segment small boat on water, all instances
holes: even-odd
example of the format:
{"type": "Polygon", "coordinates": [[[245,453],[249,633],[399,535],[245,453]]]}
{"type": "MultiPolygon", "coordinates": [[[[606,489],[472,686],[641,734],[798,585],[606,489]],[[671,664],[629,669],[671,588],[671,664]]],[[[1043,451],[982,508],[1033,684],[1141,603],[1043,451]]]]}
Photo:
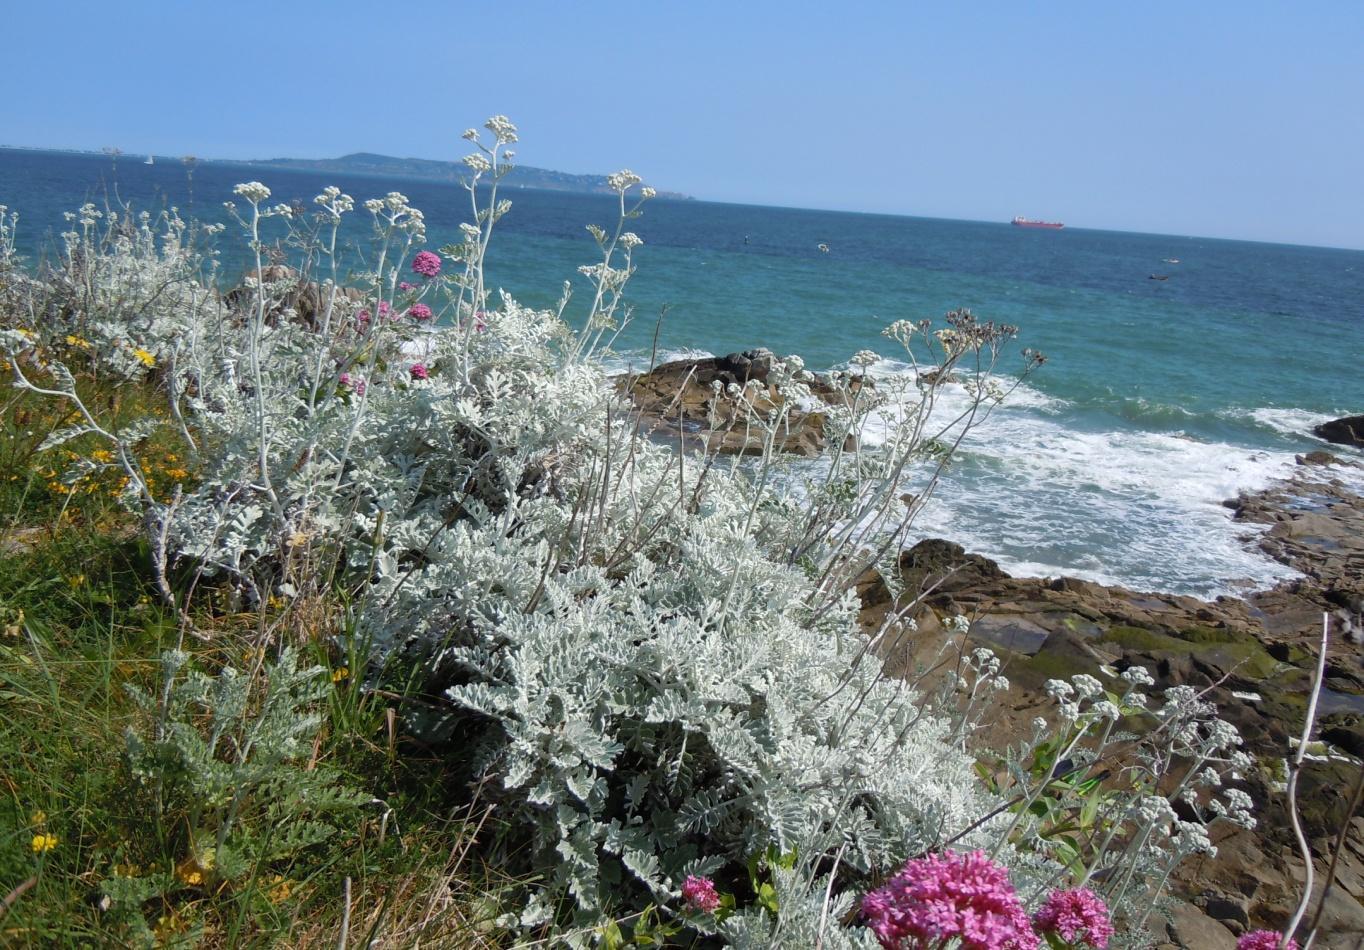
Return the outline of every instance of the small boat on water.
{"type": "Polygon", "coordinates": [[[1147,276],[1149,280],[1165,281],[1169,279],[1169,275],[1157,274],[1151,274],[1147,276]]]}
{"type": "Polygon", "coordinates": [[[1180,259],[1171,258],[1162,259],[1162,263],[1173,264],[1179,264],[1181,263],[1180,259]]]}
{"type": "Polygon", "coordinates": [[[150,165],[154,165],[154,156],[149,154],[146,158],[143,164],[150,165]]]}
{"type": "Polygon", "coordinates": [[[828,244],[824,243],[821,243],[817,245],[818,250],[824,253],[828,253],[830,249],[828,244]]]}
{"type": "Polygon", "coordinates": [[[1018,227],[1048,229],[1060,229],[1064,227],[1064,224],[1059,222],[1051,222],[1028,219],[1021,216],[1017,216],[1010,221],[1012,225],[1018,227]]]}

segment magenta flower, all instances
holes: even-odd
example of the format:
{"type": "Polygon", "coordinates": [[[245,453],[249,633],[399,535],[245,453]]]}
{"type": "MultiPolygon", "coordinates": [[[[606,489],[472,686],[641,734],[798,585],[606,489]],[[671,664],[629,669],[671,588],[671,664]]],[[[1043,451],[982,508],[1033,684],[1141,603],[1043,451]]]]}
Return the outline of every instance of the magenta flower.
{"type": "Polygon", "coordinates": [[[360,309],[356,315],[356,321],[362,329],[368,326],[371,319],[371,312],[367,309],[360,309]]]}
{"type": "Polygon", "coordinates": [[[441,262],[439,257],[431,251],[421,251],[415,255],[411,264],[413,272],[427,278],[432,278],[438,275],[441,269],[441,262]]]}
{"type": "Polygon", "coordinates": [[[408,292],[415,289],[415,285],[406,281],[398,282],[398,289],[403,292],[408,292]]]}
{"type": "Polygon", "coordinates": [[[415,380],[425,380],[429,378],[429,372],[426,366],[419,362],[414,364],[410,368],[410,375],[415,380]]]}
{"type": "Polygon", "coordinates": [[[955,939],[963,950],[1035,950],[1041,945],[1003,867],[994,863],[982,850],[963,855],[951,851],[911,860],[883,886],[864,895],[861,910],[884,949],[895,950],[933,946],[955,939]]]}
{"type": "Polygon", "coordinates": [[[702,876],[690,875],[686,878],[681,890],[683,898],[691,908],[707,913],[712,913],[720,906],[720,898],[711,879],[702,876]]]}
{"type": "Polygon", "coordinates": [[[338,378],[339,385],[348,389],[352,387],[352,378],[349,373],[342,372],[338,378]]]}
{"type": "Polygon", "coordinates": [[[388,302],[381,300],[378,304],[377,309],[378,313],[381,318],[389,317],[391,312],[391,308],[388,302]]]}
{"type": "MultiPolygon", "coordinates": [[[[1279,950],[1279,945],[1283,938],[1280,933],[1268,930],[1259,930],[1243,934],[1237,941],[1236,950],[1279,950]]],[[[1285,950],[1299,950],[1299,946],[1295,940],[1290,938],[1285,946],[1285,950]]]]}
{"type": "Polygon", "coordinates": [[[1071,945],[1091,947],[1103,950],[1114,933],[1107,906],[1100,897],[1087,888],[1053,891],[1031,920],[1040,933],[1057,933],[1071,945]]]}
{"type": "Polygon", "coordinates": [[[421,303],[415,303],[409,308],[408,313],[413,319],[421,321],[429,320],[432,316],[432,311],[430,307],[421,303]]]}

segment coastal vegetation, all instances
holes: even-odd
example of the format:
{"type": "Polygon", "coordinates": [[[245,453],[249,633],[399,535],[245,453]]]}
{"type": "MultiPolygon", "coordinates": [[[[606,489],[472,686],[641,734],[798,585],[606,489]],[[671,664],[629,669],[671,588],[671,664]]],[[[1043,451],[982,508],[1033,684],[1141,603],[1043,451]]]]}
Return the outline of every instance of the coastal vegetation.
{"type": "MultiPolygon", "coordinates": [[[[331,187],[308,210],[275,203],[262,182],[238,185],[230,211],[238,233],[120,206],[80,208],[49,266],[28,271],[14,252],[14,218],[0,209],[0,343],[8,379],[0,456],[4,527],[0,597],[0,751],[7,762],[0,805],[1,932],[17,945],[353,946],[1132,947],[1149,945],[1171,876],[1186,857],[1210,852],[1215,827],[1253,824],[1250,798],[1236,783],[1256,765],[1203,691],[1181,684],[1159,691],[1141,666],[1049,677],[1046,704],[1008,747],[984,748],[977,733],[1006,681],[998,656],[969,642],[966,616],[942,617],[941,644],[929,661],[893,670],[889,662],[917,635],[926,591],[904,588],[900,555],[955,449],[1043,359],[1012,347],[1017,330],[955,309],[940,323],[896,321],[885,342],[921,373],[872,381],[876,352],[858,351],[842,370],[817,378],[798,357],[756,353],[686,410],[654,399],[647,413],[603,362],[631,311],[625,291],[645,245],[633,228],[656,193],[628,170],[608,177],[617,219],[586,226],[598,254],[552,310],[532,310],[484,280],[516,128],[500,115],[466,132],[469,215],[460,242],[427,250],[424,215],[397,192],[361,202],[331,187]],[[244,239],[253,264],[239,282],[216,271],[213,243],[244,239]],[[895,606],[870,630],[860,616],[869,577],[895,606]],[[367,215],[373,240],[359,255],[338,238],[349,215],[367,215]],[[795,426],[818,426],[817,459],[784,450],[795,426]]],[[[1115,627],[1113,641],[1156,650],[1158,633],[1115,627]]],[[[1271,662],[1255,644],[1224,643],[1253,663],[1271,662]]],[[[1278,933],[1246,933],[1246,946],[1281,945],[1278,933]]]]}

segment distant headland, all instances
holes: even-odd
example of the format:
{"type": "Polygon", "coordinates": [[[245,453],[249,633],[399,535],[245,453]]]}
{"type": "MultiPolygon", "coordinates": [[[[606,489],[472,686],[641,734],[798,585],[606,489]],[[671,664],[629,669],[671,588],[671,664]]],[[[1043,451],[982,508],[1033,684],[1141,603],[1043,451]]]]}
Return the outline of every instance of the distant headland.
{"type": "MultiPolygon", "coordinates": [[[[464,163],[416,158],[403,158],[367,152],[358,152],[331,159],[278,158],[247,160],[200,158],[196,160],[213,164],[406,178],[457,183],[466,177],[468,170],[464,163]]],[[[513,166],[501,183],[501,187],[597,194],[613,194],[605,175],[569,173],[519,164],[513,166]]],[[[96,151],[18,146],[0,146],[0,151],[11,149],[85,155],[101,155],[96,151]]],[[[140,160],[148,158],[169,163],[182,160],[174,156],[145,156],[140,153],[120,152],[120,157],[140,160]]],[[[679,200],[695,200],[692,195],[659,189],[658,197],[679,200]]]]}

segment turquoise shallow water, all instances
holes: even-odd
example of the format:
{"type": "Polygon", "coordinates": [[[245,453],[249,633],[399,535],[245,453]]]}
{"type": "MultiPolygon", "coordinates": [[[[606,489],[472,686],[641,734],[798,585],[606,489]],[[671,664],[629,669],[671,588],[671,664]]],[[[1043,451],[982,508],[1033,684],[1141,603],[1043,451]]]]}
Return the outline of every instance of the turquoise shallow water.
{"type": "MultiPolygon", "coordinates": [[[[663,350],[723,352],[759,345],[803,355],[812,368],[834,367],[865,346],[888,356],[878,372],[902,371],[880,329],[895,319],[935,317],[956,306],[1021,327],[1020,344],[1045,351],[1050,362],[967,444],[921,530],[955,539],[1021,573],[1073,574],[1140,587],[1205,595],[1273,581],[1283,569],[1249,550],[1219,502],[1289,471],[1294,453],[1324,446],[1306,432],[1315,421],[1364,409],[1364,252],[1084,230],[1034,231],[984,223],[657,200],[632,227],[645,239],[630,295],[638,319],[619,339],[626,356],[646,353],[661,306],[671,307],[659,335],[663,350]]],[[[450,239],[468,204],[453,185],[199,165],[191,194],[184,168],[167,160],[150,167],[128,160],[0,150],[0,202],[22,212],[21,244],[34,257],[63,225],[60,213],[112,190],[142,207],[167,202],[214,221],[236,181],[262,179],[280,199],[305,201],[333,181],[360,199],[400,189],[426,212],[433,247],[450,239]]],[[[527,303],[548,305],[594,250],[583,225],[612,223],[610,199],[540,192],[512,192],[513,210],[500,226],[490,265],[491,278],[527,303]]],[[[232,241],[222,240],[224,260],[233,267],[232,241]]]]}

